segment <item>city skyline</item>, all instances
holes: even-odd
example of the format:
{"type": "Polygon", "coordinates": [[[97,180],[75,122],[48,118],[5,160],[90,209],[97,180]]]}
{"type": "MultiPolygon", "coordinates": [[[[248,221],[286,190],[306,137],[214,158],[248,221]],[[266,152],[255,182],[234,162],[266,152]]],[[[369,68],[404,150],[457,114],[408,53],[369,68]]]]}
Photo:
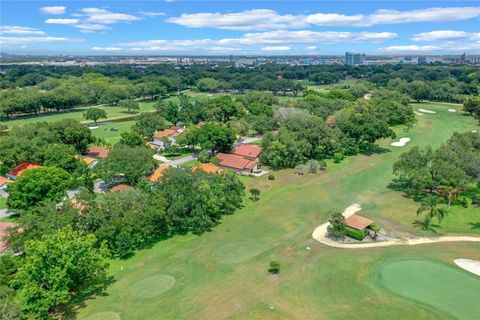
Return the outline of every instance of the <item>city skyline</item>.
{"type": "Polygon", "coordinates": [[[1,51],[16,54],[136,55],[341,55],[347,51],[370,54],[393,55],[474,54],[480,52],[480,34],[478,30],[480,7],[469,1],[456,1],[453,6],[448,2],[439,1],[429,2],[362,2],[342,1],[338,2],[288,1],[253,2],[217,1],[152,1],[131,3],[122,1],[93,2],[89,1],[3,1],[1,11],[0,41],[1,51]]]}

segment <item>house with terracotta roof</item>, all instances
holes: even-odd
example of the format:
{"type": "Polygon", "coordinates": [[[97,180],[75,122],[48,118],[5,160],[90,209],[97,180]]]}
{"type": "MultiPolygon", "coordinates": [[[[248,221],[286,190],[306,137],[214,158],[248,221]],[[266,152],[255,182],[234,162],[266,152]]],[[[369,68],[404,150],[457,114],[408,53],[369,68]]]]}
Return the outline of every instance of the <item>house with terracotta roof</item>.
{"type": "Polygon", "coordinates": [[[257,160],[262,151],[262,149],[260,146],[251,144],[242,144],[234,148],[233,153],[234,154],[240,156],[241,156],[250,160],[257,160]]]}
{"type": "Polygon", "coordinates": [[[14,180],[15,180],[19,177],[26,171],[32,169],[39,168],[43,167],[41,165],[33,164],[28,162],[24,162],[20,164],[12,170],[7,173],[6,175],[9,179],[14,180]]]}
{"type": "Polygon", "coordinates": [[[114,192],[128,190],[133,189],[133,188],[125,184],[119,184],[115,186],[110,189],[110,192],[114,192]]]}
{"type": "Polygon", "coordinates": [[[89,157],[96,159],[102,159],[107,158],[110,151],[110,149],[106,147],[94,146],[92,146],[88,148],[85,153],[86,156],[89,157]]]}
{"type": "Polygon", "coordinates": [[[6,196],[8,195],[6,191],[7,185],[13,182],[13,180],[7,178],[2,176],[0,176],[0,196],[6,196]]]}
{"type": "Polygon", "coordinates": [[[176,126],[171,126],[170,128],[157,132],[153,135],[153,142],[150,143],[150,146],[153,146],[159,149],[165,148],[168,147],[175,145],[176,141],[176,140],[181,133],[184,132],[184,128],[176,126]]]}
{"type": "Polygon", "coordinates": [[[87,166],[88,168],[92,169],[98,164],[98,160],[92,157],[86,156],[78,156],[78,158],[84,162],[87,166]]]}
{"type": "Polygon", "coordinates": [[[221,171],[220,167],[217,166],[213,164],[207,163],[200,163],[192,167],[192,171],[195,172],[198,170],[202,170],[207,173],[213,174],[221,171]]]}
{"type": "Polygon", "coordinates": [[[157,168],[152,174],[147,177],[147,180],[151,182],[158,182],[163,175],[164,173],[169,167],[165,166],[161,166],[157,168]]]}
{"type": "Polygon", "coordinates": [[[372,225],[375,221],[365,217],[358,215],[353,215],[345,219],[345,224],[351,228],[363,231],[364,230],[368,227],[372,225]]]}
{"type": "Polygon", "coordinates": [[[261,166],[258,160],[251,160],[240,155],[232,154],[218,153],[216,157],[218,158],[219,162],[219,167],[223,169],[233,171],[240,174],[247,175],[253,173],[257,173],[261,172],[261,166]]]}
{"type": "Polygon", "coordinates": [[[8,247],[8,244],[5,238],[7,234],[8,229],[11,228],[15,226],[15,223],[9,222],[0,222],[0,252],[1,252],[5,251],[8,247]]]}

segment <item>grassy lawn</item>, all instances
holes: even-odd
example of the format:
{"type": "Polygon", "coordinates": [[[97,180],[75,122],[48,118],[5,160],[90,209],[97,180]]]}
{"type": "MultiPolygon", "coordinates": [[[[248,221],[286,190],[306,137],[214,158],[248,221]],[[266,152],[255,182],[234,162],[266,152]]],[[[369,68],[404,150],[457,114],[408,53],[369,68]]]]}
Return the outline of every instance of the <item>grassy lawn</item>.
{"type": "Polygon", "coordinates": [[[130,131],[130,129],[135,123],[134,119],[129,121],[117,122],[108,123],[104,124],[99,124],[97,129],[92,129],[93,135],[99,138],[105,139],[109,143],[113,145],[119,141],[121,133],[124,132],[130,131]]]}
{"type": "MultiPolygon", "coordinates": [[[[477,128],[476,121],[459,113],[450,113],[447,106],[422,104],[417,108],[428,108],[438,113],[418,116],[418,123],[409,133],[397,128],[398,136],[413,138],[407,146],[398,148],[390,147],[391,140],[380,141],[385,153],[351,157],[339,164],[329,163],[327,171],[315,175],[299,176],[288,170],[273,172],[276,180],[270,181],[264,176],[259,178],[241,177],[247,191],[253,187],[261,189],[260,201],[256,202],[246,199],[243,208],[234,214],[223,218],[221,224],[208,233],[200,236],[177,236],[158,243],[150,249],[140,251],[131,259],[112,262],[111,272],[117,279],[107,290],[106,294],[87,301],[78,314],[78,319],[354,319],[449,319],[453,316],[449,310],[427,306],[420,300],[387,289],[376,281],[378,264],[392,259],[405,260],[428,260],[453,265],[452,260],[458,257],[476,259],[480,254],[480,247],[474,243],[449,243],[356,250],[330,248],[314,241],[310,236],[314,228],[325,221],[334,210],[340,211],[355,202],[362,204],[362,214],[374,219],[390,233],[398,236],[431,234],[412,228],[412,224],[418,204],[388,187],[392,179],[392,165],[401,153],[416,145],[430,145],[437,147],[456,131],[468,131],[477,128]],[[280,277],[272,277],[267,273],[268,263],[274,259],[281,263],[280,277]]],[[[437,234],[453,231],[464,233],[480,233],[480,229],[471,229],[470,222],[480,222],[480,209],[460,209],[445,220],[437,234]],[[463,216],[457,221],[453,216],[458,214],[463,216]]],[[[460,312],[464,304],[451,307],[460,312]]]]}
{"type": "Polygon", "coordinates": [[[183,167],[192,167],[200,163],[200,161],[196,160],[193,160],[186,162],[181,165],[183,167]]]}
{"type": "Polygon", "coordinates": [[[452,316],[458,319],[476,319],[480,313],[480,306],[474,297],[478,297],[480,290],[480,278],[459,268],[454,267],[430,261],[420,260],[404,260],[402,261],[389,261],[382,263],[378,275],[378,279],[379,283],[392,292],[405,297],[424,304],[434,309],[452,316]]]}
{"type": "Polygon", "coordinates": [[[0,209],[2,209],[6,208],[6,202],[7,198],[3,197],[0,197],[0,209]]]}
{"type": "MultiPolygon", "coordinates": [[[[80,121],[85,121],[83,114],[87,108],[78,108],[68,112],[55,113],[46,115],[42,115],[35,117],[28,117],[11,120],[1,121],[1,123],[6,125],[10,128],[14,126],[20,126],[28,123],[45,121],[46,122],[51,122],[58,121],[64,119],[74,119],[80,121]]],[[[125,109],[122,109],[118,107],[110,106],[103,106],[98,108],[105,110],[109,119],[121,117],[127,117],[132,115],[132,113],[128,113],[125,109]]],[[[153,102],[140,102],[140,112],[148,112],[153,110],[153,102]]],[[[101,119],[98,121],[103,121],[106,119],[101,119]]]]}

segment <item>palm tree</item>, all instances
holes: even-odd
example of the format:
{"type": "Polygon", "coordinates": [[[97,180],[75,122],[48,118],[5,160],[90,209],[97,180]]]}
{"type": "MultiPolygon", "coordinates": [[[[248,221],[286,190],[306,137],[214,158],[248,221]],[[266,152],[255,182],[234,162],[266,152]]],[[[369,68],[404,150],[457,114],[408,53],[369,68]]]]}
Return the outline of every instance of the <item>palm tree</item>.
{"type": "Polygon", "coordinates": [[[436,217],[439,223],[443,220],[443,218],[447,215],[448,211],[447,209],[439,207],[439,205],[441,202],[439,198],[435,196],[428,196],[422,201],[421,205],[417,211],[417,216],[418,216],[424,212],[427,212],[427,216],[425,221],[429,221],[429,225],[431,225],[431,220],[435,217],[436,217]]]}
{"type": "Polygon", "coordinates": [[[440,193],[448,199],[448,207],[450,207],[452,201],[455,201],[458,197],[459,194],[461,190],[460,187],[446,186],[439,186],[437,189],[440,193]]]}

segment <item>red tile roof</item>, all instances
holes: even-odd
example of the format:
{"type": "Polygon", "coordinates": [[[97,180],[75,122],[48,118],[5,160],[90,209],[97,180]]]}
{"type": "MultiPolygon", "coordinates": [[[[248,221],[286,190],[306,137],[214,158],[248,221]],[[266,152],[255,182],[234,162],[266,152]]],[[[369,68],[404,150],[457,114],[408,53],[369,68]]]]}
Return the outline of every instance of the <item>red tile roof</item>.
{"type": "Polygon", "coordinates": [[[248,144],[244,144],[237,146],[233,151],[233,153],[237,155],[254,159],[258,157],[262,151],[262,149],[260,146],[248,144]]]}
{"type": "Polygon", "coordinates": [[[0,177],[0,187],[2,187],[7,184],[13,182],[13,181],[5,177],[1,176],[0,177]]]}
{"type": "Polygon", "coordinates": [[[125,184],[120,184],[118,185],[117,185],[111,188],[110,191],[113,192],[126,190],[131,188],[131,187],[125,184]]]}
{"type": "Polygon", "coordinates": [[[7,229],[15,226],[15,223],[9,222],[0,222],[0,252],[3,252],[8,246],[8,244],[4,239],[7,234],[7,229]]]}
{"type": "Polygon", "coordinates": [[[171,126],[170,128],[163,130],[154,134],[154,137],[160,139],[164,137],[167,137],[179,135],[183,130],[183,128],[176,126],[171,126]]]}
{"type": "Polygon", "coordinates": [[[92,146],[88,148],[86,152],[86,155],[94,158],[107,158],[110,151],[110,149],[105,147],[96,146],[92,146]]]}
{"type": "Polygon", "coordinates": [[[220,161],[219,165],[221,166],[239,170],[243,170],[247,169],[250,170],[254,168],[256,164],[256,162],[235,154],[228,154],[220,153],[216,156],[220,161]]]}
{"type": "Polygon", "coordinates": [[[37,168],[41,168],[43,166],[25,162],[24,162],[20,164],[8,173],[14,176],[18,177],[22,175],[24,171],[37,168]]]}
{"type": "Polygon", "coordinates": [[[362,230],[374,223],[374,220],[358,215],[352,215],[345,220],[345,224],[350,227],[355,229],[362,230]]]}
{"type": "Polygon", "coordinates": [[[158,182],[161,177],[162,177],[164,173],[169,167],[165,166],[159,166],[154,172],[148,176],[147,180],[151,182],[158,182]]]}

